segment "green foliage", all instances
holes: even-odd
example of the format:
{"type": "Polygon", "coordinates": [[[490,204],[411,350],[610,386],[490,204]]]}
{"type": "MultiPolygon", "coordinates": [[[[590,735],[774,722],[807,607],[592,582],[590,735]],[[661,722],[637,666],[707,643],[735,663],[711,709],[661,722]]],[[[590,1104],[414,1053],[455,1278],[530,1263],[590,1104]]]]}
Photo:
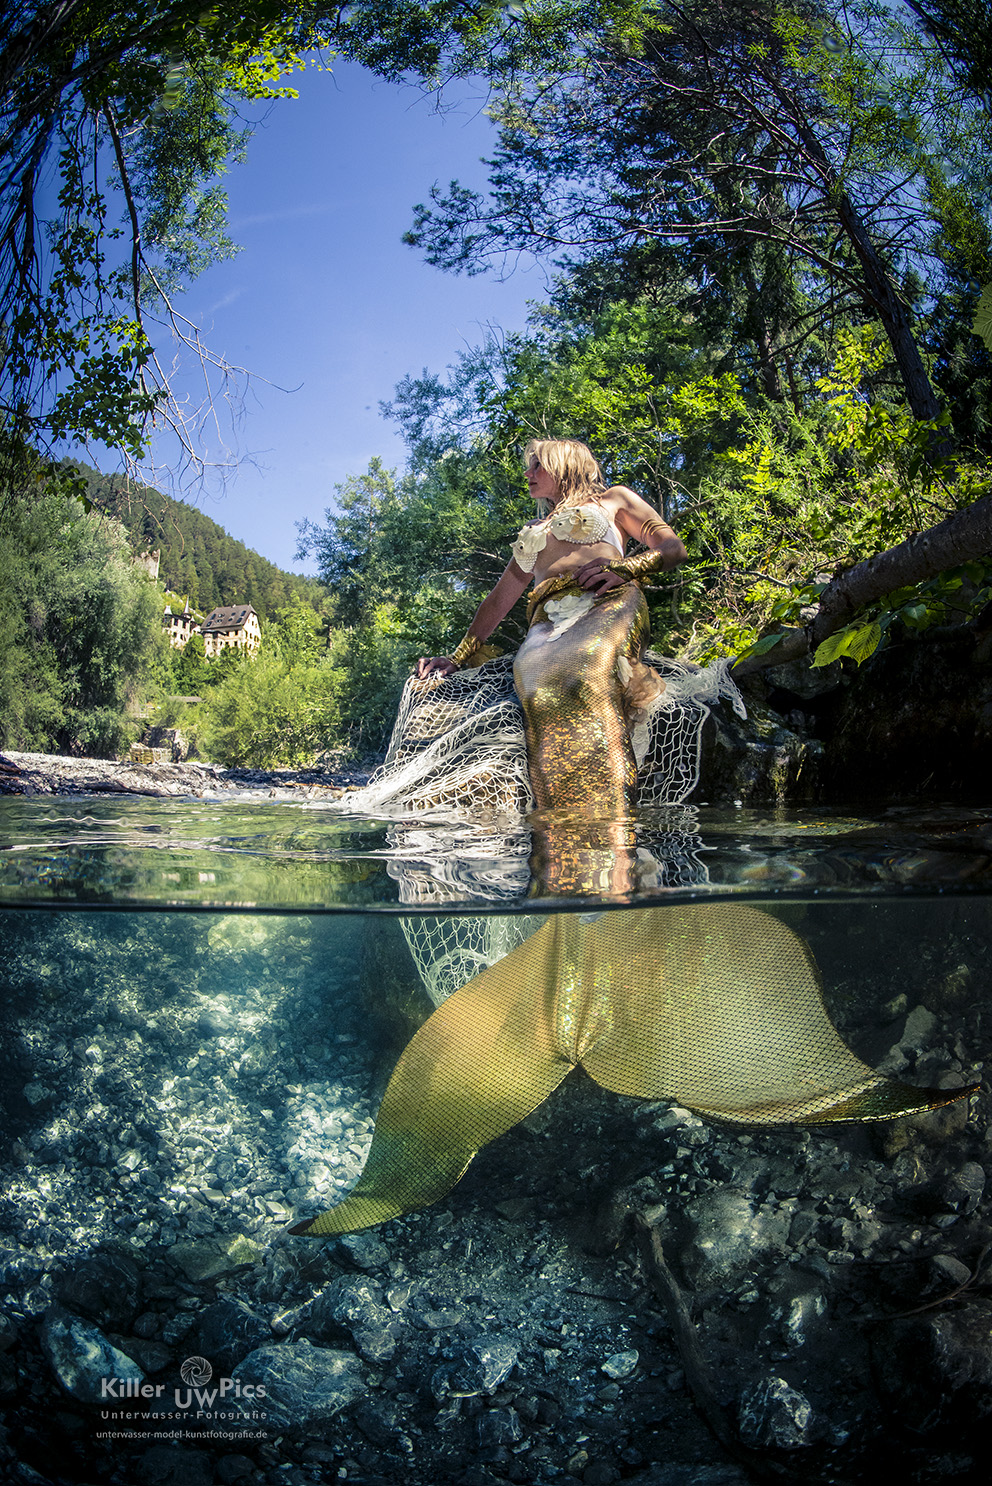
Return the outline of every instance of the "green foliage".
{"type": "Polygon", "coordinates": [[[202,635],[192,634],[182,649],[173,652],[172,663],[172,683],[176,693],[182,696],[194,696],[202,694],[212,684],[211,662],[206,659],[205,646],[202,635]]]}
{"type": "Polygon", "coordinates": [[[311,609],[299,602],[286,606],[264,633],[261,650],[255,657],[228,648],[218,660],[205,663],[209,673],[200,692],[204,702],[184,715],[180,724],[195,740],[198,751],[225,766],[263,768],[306,766],[328,751],[340,747],[341,697],[344,681],[339,644],[330,649],[311,609]]]}
{"type": "Polygon", "coordinates": [[[147,687],[166,664],[160,622],[160,598],[157,589],[131,561],[124,530],[104,516],[83,511],[79,503],[43,483],[22,494],[8,492],[0,534],[0,743],[9,748],[115,757],[136,734],[135,713],[147,687]]]}
{"type": "Polygon", "coordinates": [[[211,758],[227,766],[263,768],[309,765],[337,741],[340,716],[338,697],[341,685],[341,669],[330,656],[294,664],[271,649],[254,658],[242,658],[211,694],[205,719],[201,715],[201,747],[205,744],[211,758]]]}
{"type": "MultiPolygon", "coordinates": [[[[0,238],[0,379],[8,461],[29,445],[49,449],[54,441],[97,439],[136,461],[146,448],[151,416],[169,402],[169,378],[154,354],[145,309],[154,304],[194,353],[201,349],[168,304],[169,290],[235,250],[225,230],[226,202],[217,182],[248,136],[237,115],[240,101],[295,96],[278,79],[302,67],[306,50],[323,40],[318,15],[298,0],[250,0],[236,11],[186,0],[126,8],[104,0],[54,6],[15,0],[0,37],[0,147],[4,205],[0,238]],[[47,176],[55,162],[58,206],[47,216],[47,176]]],[[[172,403],[169,420],[184,429],[182,410],[172,403]]]]}

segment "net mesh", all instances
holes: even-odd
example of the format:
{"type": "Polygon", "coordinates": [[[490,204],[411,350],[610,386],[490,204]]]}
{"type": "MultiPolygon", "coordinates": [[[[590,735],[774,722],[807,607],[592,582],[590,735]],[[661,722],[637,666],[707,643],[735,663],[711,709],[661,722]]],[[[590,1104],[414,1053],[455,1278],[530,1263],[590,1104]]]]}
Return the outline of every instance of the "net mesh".
{"type": "MultiPolygon", "coordinates": [[[[877,1073],[844,1043],[827,1014],[809,947],[788,925],[749,905],[706,903],[599,914],[556,914],[443,1002],[418,1031],[401,1056],[384,1095],[365,1168],[354,1190],[338,1207],[293,1231],[332,1233],[358,1229],[436,1201],[452,1188],[479,1149],[537,1108],[577,1064],[608,1090],[649,1099],[670,1099],[713,1118],[749,1125],[875,1120],[935,1107],[971,1091],[917,1089],[877,1073]]],[[[465,939],[466,951],[485,959],[493,942],[465,939]]]]}
{"type": "MultiPolygon", "coordinates": [[[[385,760],[366,786],[351,792],[343,802],[350,810],[431,820],[467,817],[476,820],[520,819],[532,807],[521,709],[513,687],[512,657],[506,656],[445,678],[409,679],[404,689],[385,760]]],[[[728,699],[741,717],[746,713],[725,659],[703,669],[649,652],[643,658],[665,681],[664,691],[632,728],[641,804],[649,807],[682,804],[698,783],[702,725],[721,696],[728,699]]]]}
{"type": "MultiPolygon", "coordinates": [[[[401,819],[387,834],[388,871],[398,882],[401,902],[426,906],[445,904],[468,890],[491,901],[516,899],[527,889],[530,838],[521,821],[532,806],[522,712],[513,687],[513,657],[506,656],[446,677],[406,683],[385,759],[366,786],[348,793],[340,802],[346,809],[401,819]]],[[[630,736],[638,766],[639,801],[647,808],[668,807],[668,817],[661,828],[642,831],[637,852],[637,887],[690,886],[707,880],[693,811],[677,809],[698,784],[703,724],[720,698],[726,698],[741,717],[746,710],[724,660],[704,669],[647,651],[644,658],[666,684],[655,702],[635,719],[630,736]]],[[[481,971],[491,967],[538,929],[544,919],[532,916],[507,919],[467,915],[456,918],[404,920],[403,931],[426,990],[436,1006],[481,971]]]]}

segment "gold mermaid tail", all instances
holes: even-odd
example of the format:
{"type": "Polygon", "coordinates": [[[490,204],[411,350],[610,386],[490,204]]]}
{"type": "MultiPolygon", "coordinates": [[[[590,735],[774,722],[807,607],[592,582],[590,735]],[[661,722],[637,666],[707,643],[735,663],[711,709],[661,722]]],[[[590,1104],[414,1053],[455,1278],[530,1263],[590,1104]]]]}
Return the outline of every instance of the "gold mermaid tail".
{"type": "Polygon", "coordinates": [[[650,631],[647,605],[637,584],[630,583],[596,596],[581,589],[567,573],[546,580],[533,591],[528,606],[529,631],[514,660],[514,682],[524,715],[528,768],[535,808],[541,810],[587,813],[607,822],[628,819],[636,803],[637,767],[630,732],[631,715],[665,689],[662,682],[640,659],[650,631]]]}
{"type": "Polygon", "coordinates": [[[356,1187],[338,1206],[289,1230],[295,1234],[328,1235],[360,1229],[439,1200],[455,1185],[478,1150],[535,1109],[579,1062],[602,1086],[619,1093],[673,1101],[715,1119],[754,1125],[879,1120],[936,1107],[972,1090],[922,1090],[879,1075],[847,1049],[826,1015],[815,965],[804,941],[784,924],[756,907],[731,904],[699,904],[590,915],[555,915],[528,940],[449,997],[418,1031],[400,1058],[383,1099],[366,1165],[356,1187]]]}

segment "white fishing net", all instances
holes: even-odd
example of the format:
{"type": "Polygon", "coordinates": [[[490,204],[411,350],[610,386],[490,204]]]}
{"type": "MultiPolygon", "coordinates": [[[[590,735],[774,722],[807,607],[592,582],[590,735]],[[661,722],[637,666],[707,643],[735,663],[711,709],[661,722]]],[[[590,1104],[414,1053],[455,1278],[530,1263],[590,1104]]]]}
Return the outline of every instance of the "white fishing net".
{"type": "MultiPolygon", "coordinates": [[[[349,810],[400,819],[387,831],[388,870],[398,883],[401,902],[429,909],[474,895],[490,903],[519,901],[528,889],[530,834],[522,819],[532,807],[521,709],[512,684],[512,657],[502,657],[478,667],[406,685],[385,760],[365,787],[351,792],[339,803],[349,810]]],[[[643,658],[664,679],[665,689],[648,710],[634,720],[631,738],[639,768],[639,803],[650,810],[666,807],[664,817],[640,831],[635,864],[636,889],[691,886],[708,880],[694,810],[682,805],[699,781],[702,726],[718,700],[725,697],[741,717],[747,714],[725,660],[703,669],[649,652],[643,658]]],[[[425,987],[435,1005],[509,953],[542,926],[543,915],[466,914],[455,917],[418,916],[403,920],[403,932],[425,987]]]]}
{"type": "MultiPolygon", "coordinates": [[[[465,818],[477,821],[518,820],[532,808],[521,709],[513,687],[512,657],[506,656],[444,678],[409,679],[403,693],[386,757],[367,785],[348,794],[340,805],[355,812],[433,820],[465,818]]],[[[704,669],[647,652],[643,660],[661,675],[666,688],[632,729],[632,742],[638,763],[639,803],[650,807],[682,804],[698,783],[702,726],[718,699],[726,697],[739,715],[745,716],[744,704],[729,674],[730,661],[722,660],[704,669]]]]}
{"type": "Polygon", "coordinates": [[[405,919],[401,921],[404,934],[423,983],[434,1004],[438,1005],[470,980],[499,961],[538,930],[545,921],[545,915],[486,915],[405,919]]]}

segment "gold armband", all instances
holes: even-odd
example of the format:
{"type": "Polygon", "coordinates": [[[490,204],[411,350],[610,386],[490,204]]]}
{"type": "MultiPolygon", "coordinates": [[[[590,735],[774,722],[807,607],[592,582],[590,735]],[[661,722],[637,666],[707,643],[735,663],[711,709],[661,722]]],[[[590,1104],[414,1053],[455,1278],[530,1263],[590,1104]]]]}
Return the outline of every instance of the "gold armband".
{"type": "Polygon", "coordinates": [[[482,648],[483,642],[476,636],[470,633],[466,634],[449,657],[459,668],[463,668],[470,659],[482,648]]]}
{"type": "Polygon", "coordinates": [[[657,571],[665,569],[665,555],[660,549],[650,549],[631,556],[609,562],[605,566],[611,571],[632,580],[640,578],[657,571]]]}
{"type": "Polygon", "coordinates": [[[641,524],[639,539],[642,544],[648,545],[652,534],[656,532],[666,535],[671,535],[671,528],[657,517],[650,517],[641,524]]]}

